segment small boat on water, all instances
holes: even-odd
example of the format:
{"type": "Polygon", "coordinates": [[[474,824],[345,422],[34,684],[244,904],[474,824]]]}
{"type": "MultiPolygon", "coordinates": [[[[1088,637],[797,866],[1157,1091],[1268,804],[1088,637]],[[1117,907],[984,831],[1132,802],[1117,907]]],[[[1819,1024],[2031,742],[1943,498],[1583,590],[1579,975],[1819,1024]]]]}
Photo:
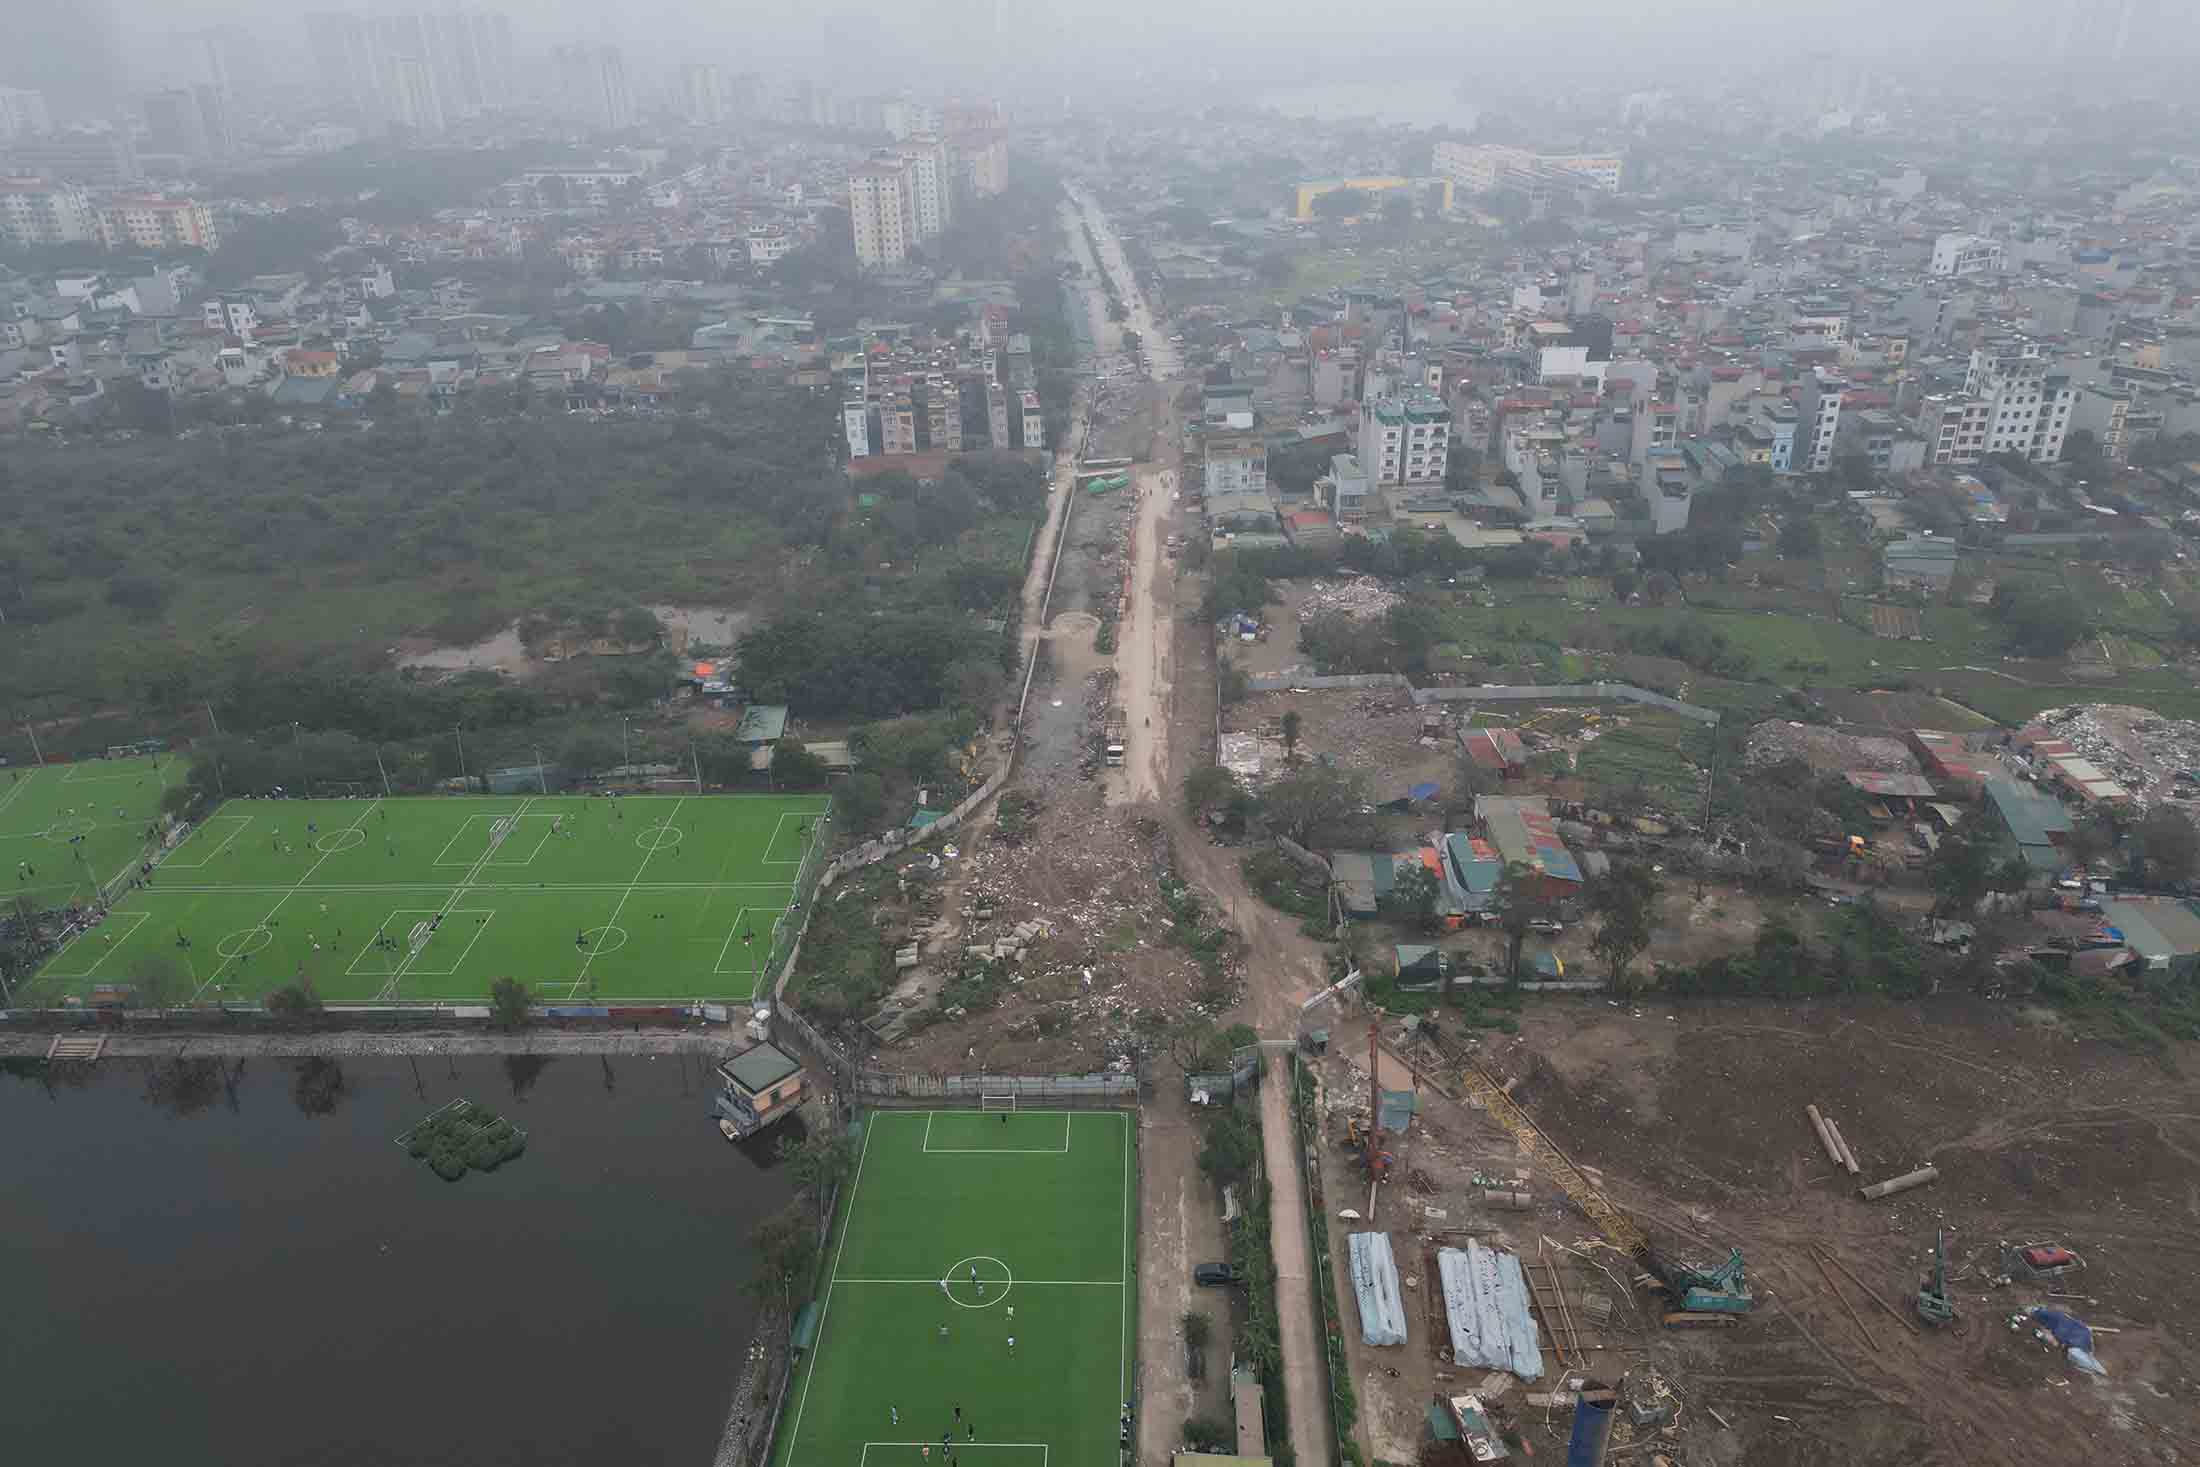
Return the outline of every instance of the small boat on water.
{"type": "Polygon", "coordinates": [[[730,1142],[739,1141],[741,1137],[741,1132],[731,1119],[721,1116],[717,1120],[717,1126],[724,1138],[730,1142]]]}

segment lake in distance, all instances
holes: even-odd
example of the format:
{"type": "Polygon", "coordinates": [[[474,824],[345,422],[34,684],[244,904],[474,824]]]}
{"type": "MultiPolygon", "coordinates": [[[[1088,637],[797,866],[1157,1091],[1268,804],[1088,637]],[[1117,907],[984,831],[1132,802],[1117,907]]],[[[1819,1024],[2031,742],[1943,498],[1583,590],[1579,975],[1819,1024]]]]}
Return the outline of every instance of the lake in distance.
{"type": "Polygon", "coordinates": [[[716,1083],[700,1056],[347,1059],[337,1072],[295,1061],[97,1062],[80,1087],[46,1083],[37,1064],[12,1064],[0,1078],[0,1125],[8,1173],[0,1184],[0,1373],[8,1458],[194,1467],[313,1462],[321,1467],[706,1464],[712,1459],[755,1315],[744,1285],[748,1230],[793,1195],[786,1173],[723,1141],[705,1113],[716,1083]],[[432,1108],[459,1096],[490,1106],[530,1133],[527,1154],[497,1170],[446,1183],[392,1140],[432,1108]]]}

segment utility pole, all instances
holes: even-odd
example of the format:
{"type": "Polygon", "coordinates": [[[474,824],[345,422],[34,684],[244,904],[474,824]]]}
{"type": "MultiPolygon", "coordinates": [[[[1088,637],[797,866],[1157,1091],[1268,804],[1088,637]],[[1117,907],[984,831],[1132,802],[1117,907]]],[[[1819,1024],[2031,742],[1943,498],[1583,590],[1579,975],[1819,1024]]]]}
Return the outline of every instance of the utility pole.
{"type": "Polygon", "coordinates": [[[221,735],[221,730],[209,700],[202,705],[207,713],[212,731],[218,739],[221,735]]]}
{"type": "Polygon", "coordinates": [[[467,778],[466,761],[463,745],[462,725],[454,725],[454,736],[457,742],[458,755],[461,768],[462,781],[467,778]]]}
{"type": "Polygon", "coordinates": [[[374,751],[378,770],[385,790],[385,797],[392,795],[390,781],[377,744],[374,751]]]}
{"type": "Polygon", "coordinates": [[[691,762],[694,772],[698,796],[703,792],[703,786],[700,775],[699,759],[693,737],[690,735],[691,762]]]}
{"type": "Polygon", "coordinates": [[[530,751],[535,755],[539,792],[543,795],[547,795],[546,775],[541,753],[539,747],[530,745],[530,751]]]}
{"type": "Polygon", "coordinates": [[[27,721],[24,726],[33,748],[35,762],[39,767],[43,767],[43,756],[36,738],[35,728],[27,721]]]}
{"type": "Polygon", "coordinates": [[[622,715],[622,765],[628,778],[632,778],[630,739],[631,718],[622,715]]]}

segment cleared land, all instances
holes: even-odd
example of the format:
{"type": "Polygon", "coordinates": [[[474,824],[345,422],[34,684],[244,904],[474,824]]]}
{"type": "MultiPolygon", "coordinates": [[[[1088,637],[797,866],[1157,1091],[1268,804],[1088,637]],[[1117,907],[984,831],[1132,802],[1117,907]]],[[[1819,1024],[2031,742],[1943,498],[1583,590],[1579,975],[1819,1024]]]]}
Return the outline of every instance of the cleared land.
{"type": "Polygon", "coordinates": [[[39,910],[89,902],[100,886],[121,874],[149,849],[163,792],[184,779],[185,763],[171,756],[104,760],[11,770],[0,781],[0,855],[13,881],[7,897],[29,899],[39,910]]]}
{"type": "Polygon", "coordinates": [[[248,1000],[303,980],[325,1001],[481,1000],[497,977],[518,977],[548,1001],[740,998],[751,996],[807,851],[824,830],[827,798],[744,796],[603,798],[533,797],[232,801],[222,806],[161,862],[150,885],[127,895],[99,925],[77,936],[49,961],[26,990],[34,1003],[86,995],[98,984],[133,983],[161,1002],[248,1000]]]}
{"type": "Polygon", "coordinates": [[[1118,1403],[1128,1399],[1133,1318],[1132,1117],[1122,1112],[880,1112],[870,1117],[820,1310],[817,1340],[793,1395],[776,1459],[782,1467],[1118,1467],[1118,1403]]]}

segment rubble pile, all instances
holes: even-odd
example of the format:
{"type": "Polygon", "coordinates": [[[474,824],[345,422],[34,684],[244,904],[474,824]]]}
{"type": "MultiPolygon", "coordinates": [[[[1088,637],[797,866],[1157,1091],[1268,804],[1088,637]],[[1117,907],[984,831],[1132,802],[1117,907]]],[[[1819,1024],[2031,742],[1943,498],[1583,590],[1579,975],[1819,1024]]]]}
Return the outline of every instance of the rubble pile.
{"type": "Polygon", "coordinates": [[[1908,747],[1895,738],[1847,735],[1825,727],[1772,719],[1754,726],[1750,734],[1745,759],[1750,768],[1762,768],[1799,758],[1819,772],[1873,771],[1895,773],[1916,773],[1918,764],[1908,747]]]}
{"type": "Polygon", "coordinates": [[[2035,720],[2126,787],[2140,804],[2200,802],[2200,722],[2167,718],[2145,709],[2123,705],[2087,704],[2045,710],[2035,720]]]}
{"type": "Polygon", "coordinates": [[[1382,616],[1405,599],[1372,576],[1362,575],[1340,585],[1317,580],[1311,582],[1309,593],[1297,609],[1301,620],[1324,614],[1341,614],[1356,620],[1368,620],[1382,616]]]}

